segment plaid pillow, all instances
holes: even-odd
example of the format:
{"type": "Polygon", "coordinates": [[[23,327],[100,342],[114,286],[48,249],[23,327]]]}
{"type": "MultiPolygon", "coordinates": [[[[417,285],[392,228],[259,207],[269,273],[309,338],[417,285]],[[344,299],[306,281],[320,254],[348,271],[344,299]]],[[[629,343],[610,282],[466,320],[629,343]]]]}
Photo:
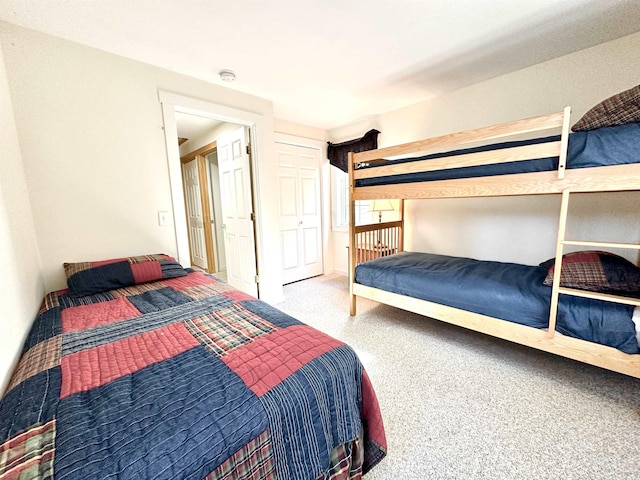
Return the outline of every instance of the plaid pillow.
{"type": "Polygon", "coordinates": [[[64,263],[64,268],[70,295],[76,297],[89,295],[142,283],[150,282],[167,278],[173,278],[187,275],[188,273],[174,258],[163,254],[148,255],[91,262],[64,263]]]}
{"type": "Polygon", "coordinates": [[[589,110],[572,128],[573,131],[580,131],[591,130],[603,127],[623,124],[627,123],[640,122],[640,84],[630,89],[612,96],[603,101],[589,110]]]}
{"type": "MultiPolygon", "coordinates": [[[[562,259],[560,286],[600,292],[640,292],[640,269],[627,260],[617,255],[602,251],[582,251],[565,254],[562,259]]],[[[543,283],[552,287],[555,263],[555,259],[553,258],[539,265],[548,269],[547,275],[543,283]]]]}

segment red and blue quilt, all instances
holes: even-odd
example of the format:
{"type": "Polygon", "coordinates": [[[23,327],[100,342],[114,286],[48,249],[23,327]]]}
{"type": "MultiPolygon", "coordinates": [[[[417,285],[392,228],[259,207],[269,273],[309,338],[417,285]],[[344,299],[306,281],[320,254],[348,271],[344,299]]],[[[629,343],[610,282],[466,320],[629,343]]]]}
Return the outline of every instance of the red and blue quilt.
{"type": "Polygon", "coordinates": [[[373,388],[354,351],[349,346],[208,275],[190,270],[187,275],[83,296],[73,296],[66,290],[48,294],[29,334],[20,361],[0,405],[0,479],[43,478],[67,479],[108,478],[137,479],[358,479],[380,461],[387,451],[381,416],[373,388]]]}

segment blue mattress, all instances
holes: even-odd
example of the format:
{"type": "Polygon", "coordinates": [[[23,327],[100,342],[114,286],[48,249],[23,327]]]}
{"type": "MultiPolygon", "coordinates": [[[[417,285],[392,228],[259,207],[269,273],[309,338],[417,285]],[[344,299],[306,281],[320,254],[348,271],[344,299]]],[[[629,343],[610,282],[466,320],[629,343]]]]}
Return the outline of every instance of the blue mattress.
{"type": "MultiPolygon", "coordinates": [[[[567,154],[567,168],[583,168],[621,164],[640,163],[640,123],[632,123],[622,125],[575,133],[570,134],[567,154]]],[[[356,187],[367,186],[465,178],[556,170],[558,166],[558,157],[545,158],[499,164],[457,168],[444,170],[387,176],[356,180],[356,187]]],[[[394,160],[384,163],[385,165],[438,158],[444,158],[458,155],[556,141],[560,140],[560,136],[551,136],[531,140],[507,142],[406,159],[394,160]]],[[[376,166],[366,166],[361,168],[376,168],[376,166]]]]}
{"type": "MultiPolygon", "coordinates": [[[[355,274],[356,283],[477,313],[537,328],[547,328],[550,305],[551,287],[543,284],[547,271],[541,267],[422,253],[402,252],[358,265],[355,274]]],[[[564,295],[560,295],[556,330],[562,334],[614,347],[629,354],[640,353],[632,319],[633,307],[619,304],[564,295]]]]}

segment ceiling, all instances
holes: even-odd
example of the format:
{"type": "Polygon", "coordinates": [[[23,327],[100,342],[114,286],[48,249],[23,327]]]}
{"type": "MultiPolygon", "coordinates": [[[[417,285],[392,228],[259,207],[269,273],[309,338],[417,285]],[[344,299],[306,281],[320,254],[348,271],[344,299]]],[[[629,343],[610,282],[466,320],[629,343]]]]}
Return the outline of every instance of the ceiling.
{"type": "Polygon", "coordinates": [[[196,0],[0,0],[0,20],[23,26],[271,100],[277,118],[327,129],[397,108],[629,34],[640,31],[640,0],[196,0]],[[234,83],[222,83],[217,72],[229,68],[238,75],[234,83]]]}
{"type": "Polygon", "coordinates": [[[224,122],[207,117],[179,112],[175,112],[178,138],[183,138],[187,140],[194,140],[210,132],[224,122]]]}

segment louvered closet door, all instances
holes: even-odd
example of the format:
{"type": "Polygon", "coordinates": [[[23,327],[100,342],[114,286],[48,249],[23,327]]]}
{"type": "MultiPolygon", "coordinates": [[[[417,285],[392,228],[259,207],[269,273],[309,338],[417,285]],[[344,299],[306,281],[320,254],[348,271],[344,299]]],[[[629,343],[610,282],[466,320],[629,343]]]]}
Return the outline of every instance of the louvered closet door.
{"type": "Polygon", "coordinates": [[[278,159],[278,181],[280,226],[282,245],[283,273],[284,284],[323,274],[322,247],[322,218],[320,186],[320,149],[280,143],[275,143],[278,159]]]}

